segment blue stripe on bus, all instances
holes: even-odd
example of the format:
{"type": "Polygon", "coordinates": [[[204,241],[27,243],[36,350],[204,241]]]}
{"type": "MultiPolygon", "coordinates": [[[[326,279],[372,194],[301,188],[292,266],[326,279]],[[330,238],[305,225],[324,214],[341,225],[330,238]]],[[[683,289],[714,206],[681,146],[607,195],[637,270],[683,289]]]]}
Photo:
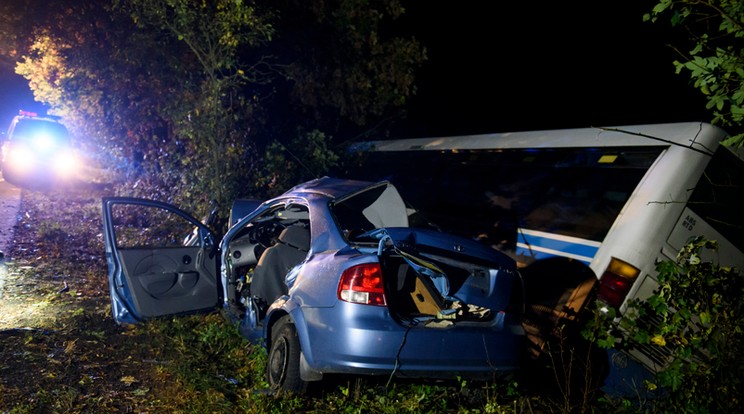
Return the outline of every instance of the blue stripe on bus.
{"type": "Polygon", "coordinates": [[[524,229],[520,229],[518,237],[517,250],[518,255],[530,256],[536,259],[540,259],[557,256],[569,257],[581,261],[586,264],[589,264],[598,251],[600,244],[599,242],[556,234],[524,229]]]}

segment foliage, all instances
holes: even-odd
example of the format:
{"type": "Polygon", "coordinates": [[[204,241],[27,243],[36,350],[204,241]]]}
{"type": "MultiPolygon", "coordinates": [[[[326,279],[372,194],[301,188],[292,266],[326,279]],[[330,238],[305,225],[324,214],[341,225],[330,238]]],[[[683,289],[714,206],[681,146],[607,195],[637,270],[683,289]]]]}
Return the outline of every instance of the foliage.
{"type": "Polygon", "coordinates": [[[392,23],[405,12],[400,0],[284,0],[280,1],[270,0],[271,4],[280,9],[283,17],[276,44],[284,52],[282,71],[290,83],[292,99],[302,104],[298,108],[304,117],[321,125],[323,130],[328,130],[327,121],[338,122],[337,118],[325,119],[327,111],[333,111],[357,125],[364,125],[375,119],[398,116],[392,109],[400,108],[414,92],[414,71],[426,58],[426,52],[416,39],[389,35],[395,29],[392,23]]]}
{"type": "Polygon", "coordinates": [[[689,50],[679,50],[680,60],[673,62],[678,72],[688,72],[694,84],[707,98],[707,108],[713,110],[714,117],[713,122],[726,126],[730,126],[735,134],[726,140],[724,144],[744,146],[744,132],[741,127],[744,120],[744,4],[739,0],[660,0],[649,14],[644,15],[644,19],[655,22],[662,16],[668,18],[672,26],[684,28],[691,43],[689,50]]]}
{"type": "MultiPolygon", "coordinates": [[[[164,391],[176,393],[166,398],[178,401],[183,411],[191,412],[230,411],[231,402],[240,397],[242,390],[246,388],[262,388],[266,386],[263,377],[265,362],[265,353],[260,348],[252,346],[239,335],[237,327],[231,324],[219,313],[214,313],[204,316],[192,316],[154,321],[134,329],[133,334],[154,335],[163,343],[159,346],[162,357],[172,362],[166,368],[160,370],[160,375],[169,378],[178,385],[178,390],[165,387],[164,391]]],[[[164,409],[174,409],[171,402],[160,407],[164,409]]]]}
{"type": "Polygon", "coordinates": [[[172,184],[177,188],[186,190],[182,197],[187,201],[200,200],[206,193],[220,205],[226,206],[236,197],[239,179],[245,174],[243,143],[249,140],[250,135],[242,131],[240,121],[253,110],[251,100],[240,94],[241,88],[249,82],[264,82],[270,80],[261,71],[263,58],[241,56],[242,49],[269,42],[274,32],[270,22],[271,17],[261,15],[250,1],[219,0],[196,3],[186,0],[131,0],[121,4],[123,10],[130,13],[139,31],[150,36],[165,36],[169,43],[181,48],[181,59],[188,63],[166,68],[165,72],[185,80],[175,94],[178,99],[168,101],[158,112],[168,123],[171,135],[177,138],[170,165],[164,165],[162,170],[173,173],[172,184]]]}
{"type": "Polygon", "coordinates": [[[744,368],[744,360],[739,351],[744,345],[744,277],[736,269],[720,266],[700,258],[706,250],[717,251],[717,243],[697,237],[680,251],[676,261],[663,261],[657,264],[659,286],[647,301],[634,300],[629,303],[626,313],[619,320],[614,310],[604,311],[601,302],[595,312],[596,319],[585,332],[600,344],[608,348],[627,349],[654,347],[667,356],[667,364],[655,374],[654,380],[646,383],[645,388],[663,397],[654,404],[662,411],[689,412],[719,412],[734,411],[741,406],[744,382],[739,375],[744,368]]]}
{"type": "MultiPolygon", "coordinates": [[[[263,155],[283,142],[294,154],[316,143],[315,135],[302,133],[310,142],[297,138],[297,130],[317,131],[327,150],[334,147],[331,137],[347,138],[378,129],[401,115],[403,105],[414,92],[414,71],[426,57],[423,47],[414,39],[401,37],[393,22],[405,11],[399,0],[270,1],[260,0],[211,0],[194,3],[186,0],[110,0],[106,1],[30,0],[19,7],[2,7],[8,14],[0,18],[0,33],[4,35],[0,50],[4,58],[17,61],[16,70],[28,80],[37,99],[47,104],[60,116],[98,164],[115,170],[121,194],[171,201],[200,216],[209,200],[215,200],[224,212],[234,198],[284,190],[295,183],[285,176],[283,165],[264,161],[263,155]],[[264,188],[267,176],[283,178],[272,188],[264,188]]],[[[303,158],[302,163],[322,167],[335,163],[331,158],[319,164],[303,158]]]]}
{"type": "Polygon", "coordinates": [[[169,93],[183,82],[184,77],[159,69],[179,64],[181,56],[175,53],[178,49],[161,37],[144,36],[136,30],[130,17],[106,2],[57,0],[49,2],[29,1],[29,10],[45,10],[41,14],[31,13],[37,19],[15,29],[19,31],[26,30],[25,35],[31,41],[17,44],[20,56],[15,70],[28,79],[36,99],[49,105],[54,113],[61,116],[76,138],[76,144],[96,163],[114,171],[137,189],[147,184],[164,181],[174,192],[180,188],[170,171],[178,162],[176,158],[183,154],[177,140],[167,134],[167,124],[157,110],[174,97],[169,93]]]}
{"type": "Polygon", "coordinates": [[[271,142],[265,150],[262,174],[257,177],[258,187],[267,192],[261,195],[270,197],[277,196],[284,189],[290,188],[294,184],[320,177],[325,172],[336,166],[339,160],[339,155],[329,147],[330,138],[320,131],[316,130],[304,133],[300,130],[295,138],[286,145],[278,141],[271,142]]]}

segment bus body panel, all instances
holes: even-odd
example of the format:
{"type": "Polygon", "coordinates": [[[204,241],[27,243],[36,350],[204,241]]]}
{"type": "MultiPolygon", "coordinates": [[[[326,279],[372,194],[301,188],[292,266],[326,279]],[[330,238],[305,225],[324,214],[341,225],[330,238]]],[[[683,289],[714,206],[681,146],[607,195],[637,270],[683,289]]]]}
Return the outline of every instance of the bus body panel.
{"type": "MultiPolygon", "coordinates": [[[[694,187],[710,156],[698,153],[693,153],[683,148],[673,146],[666,150],[649,170],[632,195],[609,231],[590,266],[600,277],[613,257],[623,260],[639,268],[641,275],[654,274],[657,260],[660,256],[662,248],[680,216],[689,197],[689,190],[694,187]]],[[[636,283],[627,298],[632,298],[634,291],[638,287],[636,283]]]]}
{"type": "Polygon", "coordinates": [[[696,122],[679,123],[621,126],[597,128],[584,128],[497,133],[461,136],[426,138],[414,138],[364,142],[355,146],[355,150],[374,147],[376,151],[450,150],[553,148],[609,147],[616,146],[656,146],[665,142],[703,150],[713,151],[718,144],[726,135],[725,131],[709,124],[696,122]],[[712,149],[706,145],[713,145],[712,149]]]}

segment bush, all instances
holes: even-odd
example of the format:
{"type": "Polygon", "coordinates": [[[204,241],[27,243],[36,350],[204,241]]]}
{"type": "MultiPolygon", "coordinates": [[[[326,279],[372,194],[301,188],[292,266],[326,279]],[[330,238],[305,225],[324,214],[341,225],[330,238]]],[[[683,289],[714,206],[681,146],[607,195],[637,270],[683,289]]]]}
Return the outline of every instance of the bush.
{"type": "Polygon", "coordinates": [[[644,384],[647,389],[661,396],[654,404],[657,410],[680,412],[715,412],[738,411],[744,391],[740,374],[744,368],[743,359],[739,351],[744,344],[744,304],[741,297],[744,292],[744,278],[737,270],[700,259],[703,250],[718,251],[717,242],[696,237],[680,251],[676,261],[664,261],[657,264],[659,286],[647,301],[631,301],[625,314],[618,319],[612,310],[608,311],[599,303],[595,312],[596,320],[585,333],[606,348],[630,349],[646,346],[662,347],[669,362],[655,374],[652,380],[644,384]],[[660,321],[649,325],[649,320],[660,321]]]}

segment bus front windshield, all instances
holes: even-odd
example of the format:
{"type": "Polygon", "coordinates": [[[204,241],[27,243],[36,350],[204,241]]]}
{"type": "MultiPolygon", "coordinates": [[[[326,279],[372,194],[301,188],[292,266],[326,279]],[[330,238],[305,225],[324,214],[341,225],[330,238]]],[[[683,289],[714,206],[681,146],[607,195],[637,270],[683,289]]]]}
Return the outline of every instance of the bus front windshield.
{"type": "MultiPolygon", "coordinates": [[[[540,232],[599,242],[604,238],[626,202],[646,172],[662,151],[663,147],[641,147],[637,148],[587,148],[508,150],[398,151],[366,152],[352,175],[367,179],[388,179],[395,185],[403,197],[424,216],[445,231],[477,239],[498,249],[516,256],[520,232],[540,232]]],[[[525,258],[516,258],[524,264],[525,258]]]]}

